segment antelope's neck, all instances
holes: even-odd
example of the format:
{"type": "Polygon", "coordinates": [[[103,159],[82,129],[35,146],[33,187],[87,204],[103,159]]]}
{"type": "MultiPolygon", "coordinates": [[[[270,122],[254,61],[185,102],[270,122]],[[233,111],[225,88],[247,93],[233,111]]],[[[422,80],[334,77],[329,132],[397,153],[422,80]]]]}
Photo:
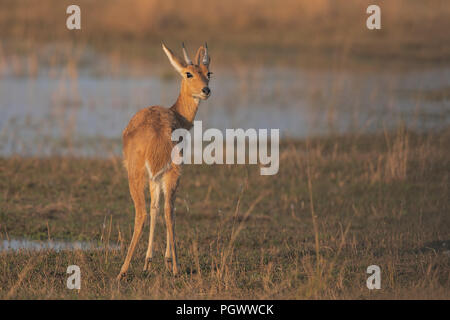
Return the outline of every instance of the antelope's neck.
{"type": "Polygon", "coordinates": [[[181,88],[179,96],[176,102],[171,108],[174,111],[184,120],[185,124],[182,124],[182,127],[184,127],[189,130],[195,118],[198,109],[199,103],[199,99],[194,97],[188,93],[188,90],[186,86],[183,81],[181,88]]]}

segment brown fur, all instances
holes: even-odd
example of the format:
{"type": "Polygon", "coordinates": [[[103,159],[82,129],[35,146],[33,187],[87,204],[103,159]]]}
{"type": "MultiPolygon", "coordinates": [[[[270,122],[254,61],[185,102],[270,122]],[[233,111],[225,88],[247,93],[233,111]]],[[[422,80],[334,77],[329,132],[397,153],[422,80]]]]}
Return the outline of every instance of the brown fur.
{"type": "Polygon", "coordinates": [[[183,77],[179,97],[173,106],[169,108],[154,106],[138,111],[132,118],[123,132],[123,148],[124,164],[128,174],[130,193],[135,205],[136,215],[133,235],[127,256],[119,274],[118,279],[122,277],[128,269],[130,261],[140,236],[146,215],[145,202],[145,173],[149,170],[152,175],[149,179],[151,198],[151,207],[150,211],[151,221],[149,243],[144,270],[148,270],[152,255],[153,233],[156,213],[159,207],[159,192],[163,191],[165,200],[164,207],[167,232],[166,266],[171,258],[173,274],[178,272],[175,237],[173,206],[176,190],[181,172],[180,167],[172,163],[171,156],[172,149],[175,143],[171,139],[171,135],[174,130],[180,128],[190,129],[196,114],[200,99],[207,99],[209,95],[203,94],[202,89],[208,86],[209,80],[208,74],[209,66],[201,63],[205,51],[205,47],[200,47],[195,58],[195,65],[189,65],[183,62],[163,45],[164,50],[173,66],[183,77]],[[190,73],[193,77],[187,78],[186,72],[190,73]]]}

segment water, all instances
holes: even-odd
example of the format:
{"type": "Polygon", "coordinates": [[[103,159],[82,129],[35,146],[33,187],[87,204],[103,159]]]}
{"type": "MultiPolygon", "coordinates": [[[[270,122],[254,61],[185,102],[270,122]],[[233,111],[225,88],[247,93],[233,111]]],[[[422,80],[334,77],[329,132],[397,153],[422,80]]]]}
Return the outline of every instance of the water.
{"type": "Polygon", "coordinates": [[[25,250],[38,251],[54,251],[58,252],[66,250],[81,250],[85,251],[92,250],[103,250],[107,249],[112,250],[118,250],[120,247],[116,245],[108,245],[110,246],[99,245],[92,242],[78,241],[34,241],[23,239],[13,239],[7,240],[0,241],[0,252],[17,251],[25,250]]]}
{"type": "MultiPolygon", "coordinates": [[[[202,120],[204,130],[213,127],[222,130],[226,128],[279,128],[281,137],[303,138],[334,133],[361,132],[374,132],[397,127],[401,122],[411,129],[421,131],[442,129],[450,124],[450,68],[434,68],[400,73],[388,70],[366,72],[358,71],[318,71],[270,67],[256,68],[237,70],[216,69],[210,84],[212,95],[209,100],[201,104],[196,119],[202,120]]],[[[169,106],[176,100],[179,88],[179,78],[165,79],[156,72],[141,76],[122,75],[118,77],[93,74],[87,69],[81,69],[75,79],[63,72],[59,78],[43,71],[35,78],[19,77],[9,73],[0,78],[0,156],[15,154],[44,156],[58,154],[102,157],[120,153],[121,133],[134,113],[140,109],[157,104],[169,106]]]]}

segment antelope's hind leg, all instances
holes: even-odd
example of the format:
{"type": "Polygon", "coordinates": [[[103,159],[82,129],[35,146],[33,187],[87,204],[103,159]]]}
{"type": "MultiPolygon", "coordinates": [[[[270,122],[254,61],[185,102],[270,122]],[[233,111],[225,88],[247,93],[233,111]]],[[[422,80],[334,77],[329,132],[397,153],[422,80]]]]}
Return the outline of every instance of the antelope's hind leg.
{"type": "Polygon", "coordinates": [[[149,186],[151,198],[150,219],[150,228],[148,248],[146,254],[145,262],[143,271],[150,271],[150,264],[152,260],[153,256],[153,248],[154,230],[155,228],[157,215],[159,211],[159,207],[160,191],[161,187],[159,182],[153,182],[151,179],[149,182],[149,186]]]}
{"type": "Polygon", "coordinates": [[[132,257],[141,234],[143,225],[145,221],[146,216],[145,199],[145,191],[144,193],[145,185],[144,175],[145,173],[143,164],[142,166],[135,167],[129,168],[128,176],[129,182],[130,193],[134,203],[135,207],[135,218],[134,229],[131,242],[123,265],[117,278],[119,280],[125,275],[129,267],[130,262],[132,257]]]}

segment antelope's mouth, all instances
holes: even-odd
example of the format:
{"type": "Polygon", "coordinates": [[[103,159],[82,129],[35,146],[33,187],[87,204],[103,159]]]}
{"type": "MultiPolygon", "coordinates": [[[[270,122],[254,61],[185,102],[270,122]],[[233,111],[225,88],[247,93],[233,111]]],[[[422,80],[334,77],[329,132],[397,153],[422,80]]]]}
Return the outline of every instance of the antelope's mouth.
{"type": "Polygon", "coordinates": [[[207,100],[211,95],[211,93],[206,94],[202,93],[198,94],[193,94],[193,97],[196,98],[203,100],[207,100]]]}

